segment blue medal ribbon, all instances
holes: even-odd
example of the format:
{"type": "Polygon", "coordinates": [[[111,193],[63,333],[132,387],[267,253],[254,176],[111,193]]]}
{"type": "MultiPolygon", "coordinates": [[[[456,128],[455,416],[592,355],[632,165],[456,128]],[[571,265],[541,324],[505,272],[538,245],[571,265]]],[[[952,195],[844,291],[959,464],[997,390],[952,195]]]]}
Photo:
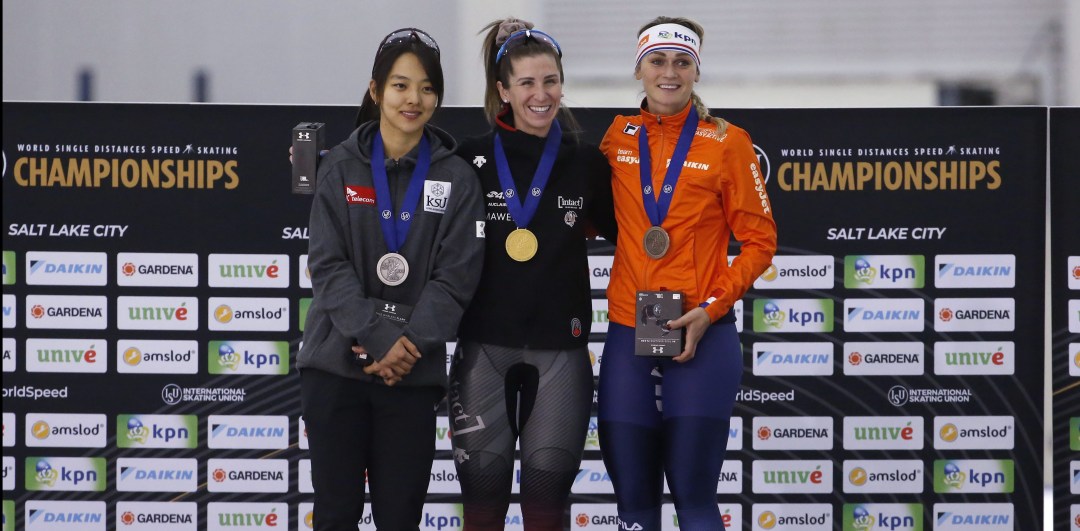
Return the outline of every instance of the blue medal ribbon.
{"type": "Polygon", "coordinates": [[[652,187],[651,160],[647,132],[644,122],[640,128],[638,137],[639,151],[639,171],[642,188],[644,208],[653,226],[659,227],[666,217],[682,168],[687,156],[698,125],[698,113],[695,107],[691,104],[689,113],[683,126],[671,159],[666,171],[664,182],[658,200],[652,187]]]}
{"type": "Polygon", "coordinates": [[[376,193],[376,203],[380,213],[380,224],[388,251],[396,254],[404,243],[408,234],[414,212],[418,202],[425,178],[431,163],[430,145],[425,135],[421,136],[417,160],[398,216],[394,215],[385,161],[385,153],[381,132],[377,132],[374,139],[371,163],[372,177],[376,193]]]}
{"type": "Polygon", "coordinates": [[[561,129],[558,120],[553,121],[546,140],[541,158],[535,171],[529,190],[523,202],[519,199],[521,194],[517,193],[514,182],[498,132],[494,134],[494,152],[498,177],[511,218],[518,228],[526,228],[538,209],[543,191],[548,181],[554,165],[562,135],[561,129]]]}

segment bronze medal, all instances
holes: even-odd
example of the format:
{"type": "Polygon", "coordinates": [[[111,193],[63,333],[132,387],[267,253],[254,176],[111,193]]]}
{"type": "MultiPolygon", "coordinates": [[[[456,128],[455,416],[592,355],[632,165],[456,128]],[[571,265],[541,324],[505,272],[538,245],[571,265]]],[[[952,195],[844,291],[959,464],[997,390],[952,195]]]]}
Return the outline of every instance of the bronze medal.
{"type": "Polygon", "coordinates": [[[659,259],[666,255],[670,247],[670,238],[667,232],[661,226],[651,226],[645,233],[643,239],[643,243],[646,254],[653,259],[659,259]]]}
{"type": "Polygon", "coordinates": [[[538,248],[538,242],[536,236],[529,229],[518,228],[511,232],[507,237],[505,243],[505,247],[508,255],[513,259],[519,262],[524,262],[529,260],[535,256],[538,248]]]}

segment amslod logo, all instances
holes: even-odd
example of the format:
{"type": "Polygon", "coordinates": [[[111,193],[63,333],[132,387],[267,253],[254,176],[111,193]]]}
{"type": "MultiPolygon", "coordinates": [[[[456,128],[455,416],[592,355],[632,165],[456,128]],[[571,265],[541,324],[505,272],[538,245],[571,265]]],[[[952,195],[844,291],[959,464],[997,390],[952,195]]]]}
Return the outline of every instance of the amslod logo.
{"type": "Polygon", "coordinates": [[[428,488],[428,493],[451,493],[460,494],[461,490],[455,465],[453,461],[447,460],[435,460],[432,466],[428,488]]]}
{"type": "Polygon", "coordinates": [[[194,458],[117,458],[116,467],[117,491],[125,492],[194,492],[198,490],[198,461],[194,458]]]}
{"type": "Polygon", "coordinates": [[[208,328],[212,331],[289,331],[289,298],[267,298],[209,297],[208,302],[208,328]]]}
{"type": "Polygon", "coordinates": [[[117,373],[146,374],[197,374],[199,365],[198,356],[198,343],[194,340],[142,340],[120,339],[116,343],[117,373]]]}
{"type": "Polygon", "coordinates": [[[1014,462],[1010,460],[934,460],[934,493],[1014,493],[1014,462]]]}
{"type": "Polygon", "coordinates": [[[66,414],[26,413],[25,420],[26,447],[62,447],[85,448],[102,448],[106,446],[106,416],[102,414],[66,414]]]}
{"type": "Polygon", "coordinates": [[[26,312],[26,327],[33,329],[91,329],[102,330],[108,327],[108,308],[107,297],[102,296],[28,295],[25,300],[26,312]]]}
{"type": "Polygon", "coordinates": [[[833,315],[833,301],[829,299],[755,299],[753,305],[753,331],[770,333],[809,332],[832,332],[834,324],[833,315]]]}
{"type": "Polygon", "coordinates": [[[24,475],[26,491],[104,491],[106,481],[105,458],[100,458],[26,457],[24,475]]]}
{"type": "Polygon", "coordinates": [[[212,449],[285,449],[289,446],[288,429],[288,416],[224,415],[209,415],[207,419],[208,435],[207,446],[212,449]]]}
{"type": "Polygon", "coordinates": [[[845,268],[844,281],[846,289],[922,289],[925,284],[925,257],[921,255],[849,255],[844,258],[845,268]]]}
{"type": "Polygon", "coordinates": [[[1013,531],[1017,528],[1015,523],[1013,503],[936,503],[933,507],[934,531],[1013,531]]]}
{"type": "Polygon", "coordinates": [[[1016,274],[1016,256],[1011,254],[976,255],[939,255],[935,257],[935,286],[939,288],[1015,288],[1016,274]]]}
{"type": "Polygon", "coordinates": [[[289,483],[289,461],[282,459],[224,459],[212,458],[207,460],[207,491],[212,492],[283,493],[288,491],[289,483]]]}
{"type": "Polygon", "coordinates": [[[828,503],[812,504],[777,504],[766,503],[762,504],[753,504],[751,520],[753,531],[833,531],[833,505],[828,503]]]}
{"type": "Polygon", "coordinates": [[[209,374],[241,374],[284,375],[288,373],[289,353],[289,344],[285,341],[210,341],[207,348],[207,365],[209,374]]]}
{"type": "Polygon", "coordinates": [[[923,449],[924,425],[924,418],[920,416],[846,416],[844,420],[844,450],[919,450],[923,449]]]}
{"type": "Polygon", "coordinates": [[[923,504],[900,504],[861,503],[857,504],[843,504],[843,531],[875,531],[879,530],[898,531],[923,531],[923,504]]]}
{"type": "Polygon", "coordinates": [[[199,321],[199,307],[197,297],[121,296],[117,298],[117,328],[123,330],[176,330],[193,331],[198,329],[199,321]]]}
{"type": "Polygon", "coordinates": [[[198,417],[194,415],[141,415],[123,414],[117,416],[116,428],[117,434],[117,447],[122,448],[196,448],[198,440],[198,417]]]}
{"type": "MultiPolygon", "coordinates": [[[[720,513],[720,517],[723,530],[737,531],[742,529],[743,522],[742,505],[737,503],[718,503],[717,506],[720,513]]],[[[679,521],[677,513],[673,504],[666,503],[661,505],[661,521],[664,529],[680,529],[679,521]]]]}
{"type": "Polygon", "coordinates": [[[108,343],[103,339],[44,339],[32,338],[26,340],[26,368],[28,372],[79,373],[106,373],[108,366],[108,343]]]}
{"type": "Polygon", "coordinates": [[[117,271],[116,278],[118,286],[157,287],[197,287],[199,279],[199,256],[194,253],[131,253],[123,252],[117,254],[117,271]]]}
{"type": "Polygon", "coordinates": [[[609,475],[603,462],[599,460],[584,460],[574,481],[571,492],[575,493],[590,494],[609,494],[613,493],[613,486],[609,475]]]}
{"type": "Polygon", "coordinates": [[[921,342],[845,342],[844,347],[844,374],[851,376],[876,376],[923,375],[925,371],[925,345],[921,342]]]}
{"type": "Polygon", "coordinates": [[[953,450],[963,449],[968,450],[1010,450],[1014,448],[1015,422],[1013,416],[936,416],[934,420],[934,445],[936,449],[953,450]]]}
{"type": "Polygon", "coordinates": [[[942,375],[1011,375],[1015,373],[1016,357],[1015,343],[1011,341],[966,341],[960,342],[940,341],[934,343],[934,358],[935,374],[942,375]]]}
{"type": "Polygon", "coordinates": [[[885,299],[844,299],[844,330],[850,332],[920,332],[924,330],[925,304],[922,298],[889,298],[885,299]]]}
{"type": "Polygon", "coordinates": [[[833,492],[833,469],[832,462],[827,460],[755,460],[752,466],[753,482],[753,493],[777,494],[784,493],[826,494],[833,492]]]}
{"type": "Polygon", "coordinates": [[[26,284],[31,285],[94,286],[105,286],[107,282],[106,253],[100,252],[41,252],[31,251],[26,253],[26,284]]]}
{"type": "Polygon", "coordinates": [[[830,342],[772,342],[768,343],[754,343],[752,351],[753,357],[753,371],[756,376],[825,376],[833,374],[833,355],[834,345],[830,342]]]}
{"type": "Polygon", "coordinates": [[[208,283],[210,287],[257,288],[288,288],[290,281],[289,256],[284,254],[208,254],[208,283]]]}
{"type": "Polygon", "coordinates": [[[753,449],[758,450],[830,450],[833,446],[833,417],[810,417],[806,416],[792,417],[767,417],[755,416],[753,420],[753,449]]]}
{"type": "Polygon", "coordinates": [[[139,502],[119,501],[116,505],[116,520],[115,529],[122,529],[126,531],[193,531],[197,528],[198,518],[198,507],[196,502],[139,502]]]}
{"type": "Polygon", "coordinates": [[[923,473],[924,465],[922,460],[845,460],[843,464],[843,492],[848,493],[923,493],[923,473]]]}
{"type": "Polygon", "coordinates": [[[1005,331],[1010,332],[1015,330],[1015,298],[939,298],[934,301],[935,330],[941,332],[970,331],[1005,331]]]}
{"type": "Polygon", "coordinates": [[[25,516],[24,523],[26,531],[106,531],[106,501],[52,501],[30,500],[25,503],[25,516]]]}
{"type": "Polygon", "coordinates": [[[283,502],[275,503],[246,503],[224,502],[211,502],[206,505],[207,520],[206,525],[207,531],[264,530],[268,529],[284,531],[290,529],[288,504],[283,502]]]}
{"type": "Polygon", "coordinates": [[[832,289],[835,283],[834,264],[834,256],[816,256],[776,255],[767,269],[754,283],[755,289],[832,289]]]}

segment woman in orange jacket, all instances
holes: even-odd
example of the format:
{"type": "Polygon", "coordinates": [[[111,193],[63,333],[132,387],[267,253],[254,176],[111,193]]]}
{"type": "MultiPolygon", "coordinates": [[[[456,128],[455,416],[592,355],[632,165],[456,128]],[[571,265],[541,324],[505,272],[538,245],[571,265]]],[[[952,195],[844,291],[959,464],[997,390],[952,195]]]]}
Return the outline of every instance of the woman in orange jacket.
{"type": "Polygon", "coordinates": [[[608,292],[610,324],[599,382],[599,436],[603,458],[614,485],[621,529],[660,530],[660,507],[665,472],[682,529],[723,529],[716,502],[716,488],[725,452],[731,416],[744,365],[732,307],[770,263],[776,248],[776,229],[762,175],[748,134],[744,130],[711,115],[692,89],[698,80],[703,28],[686,18],[657,17],[639,30],[635,77],[642,81],[646,96],[638,116],[617,116],[600,145],[610,164],[619,236],[608,292]],[[634,356],[637,293],[641,291],[682,292],[683,315],[667,324],[673,330],[685,330],[684,349],[672,358],[634,356]],[[739,255],[728,265],[728,246],[731,235],[742,244],[739,255]]]}

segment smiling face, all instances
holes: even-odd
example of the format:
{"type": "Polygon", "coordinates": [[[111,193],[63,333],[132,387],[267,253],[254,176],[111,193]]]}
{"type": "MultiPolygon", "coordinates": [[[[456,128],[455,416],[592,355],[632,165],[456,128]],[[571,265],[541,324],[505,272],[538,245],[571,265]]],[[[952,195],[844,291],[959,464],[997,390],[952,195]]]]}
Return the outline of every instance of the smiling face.
{"type": "Polygon", "coordinates": [[[646,96],[649,112],[659,115],[673,115],[681,111],[689,103],[694,84],[700,77],[698,69],[691,55],[684,52],[657,50],[643,57],[635,72],[635,78],[642,81],[646,96]]]}
{"type": "Polygon", "coordinates": [[[394,62],[380,95],[377,91],[376,81],[372,80],[369,85],[371,95],[380,107],[380,130],[384,137],[419,140],[423,127],[431,119],[438,102],[438,97],[434,87],[420,61],[414,53],[405,53],[394,62]]]}
{"type": "Polygon", "coordinates": [[[500,95],[504,101],[508,100],[514,116],[514,124],[517,129],[530,134],[542,137],[546,136],[559,109],[562,95],[562,80],[555,57],[547,53],[511,58],[511,71],[505,84],[501,80],[497,84],[500,95]]]}

